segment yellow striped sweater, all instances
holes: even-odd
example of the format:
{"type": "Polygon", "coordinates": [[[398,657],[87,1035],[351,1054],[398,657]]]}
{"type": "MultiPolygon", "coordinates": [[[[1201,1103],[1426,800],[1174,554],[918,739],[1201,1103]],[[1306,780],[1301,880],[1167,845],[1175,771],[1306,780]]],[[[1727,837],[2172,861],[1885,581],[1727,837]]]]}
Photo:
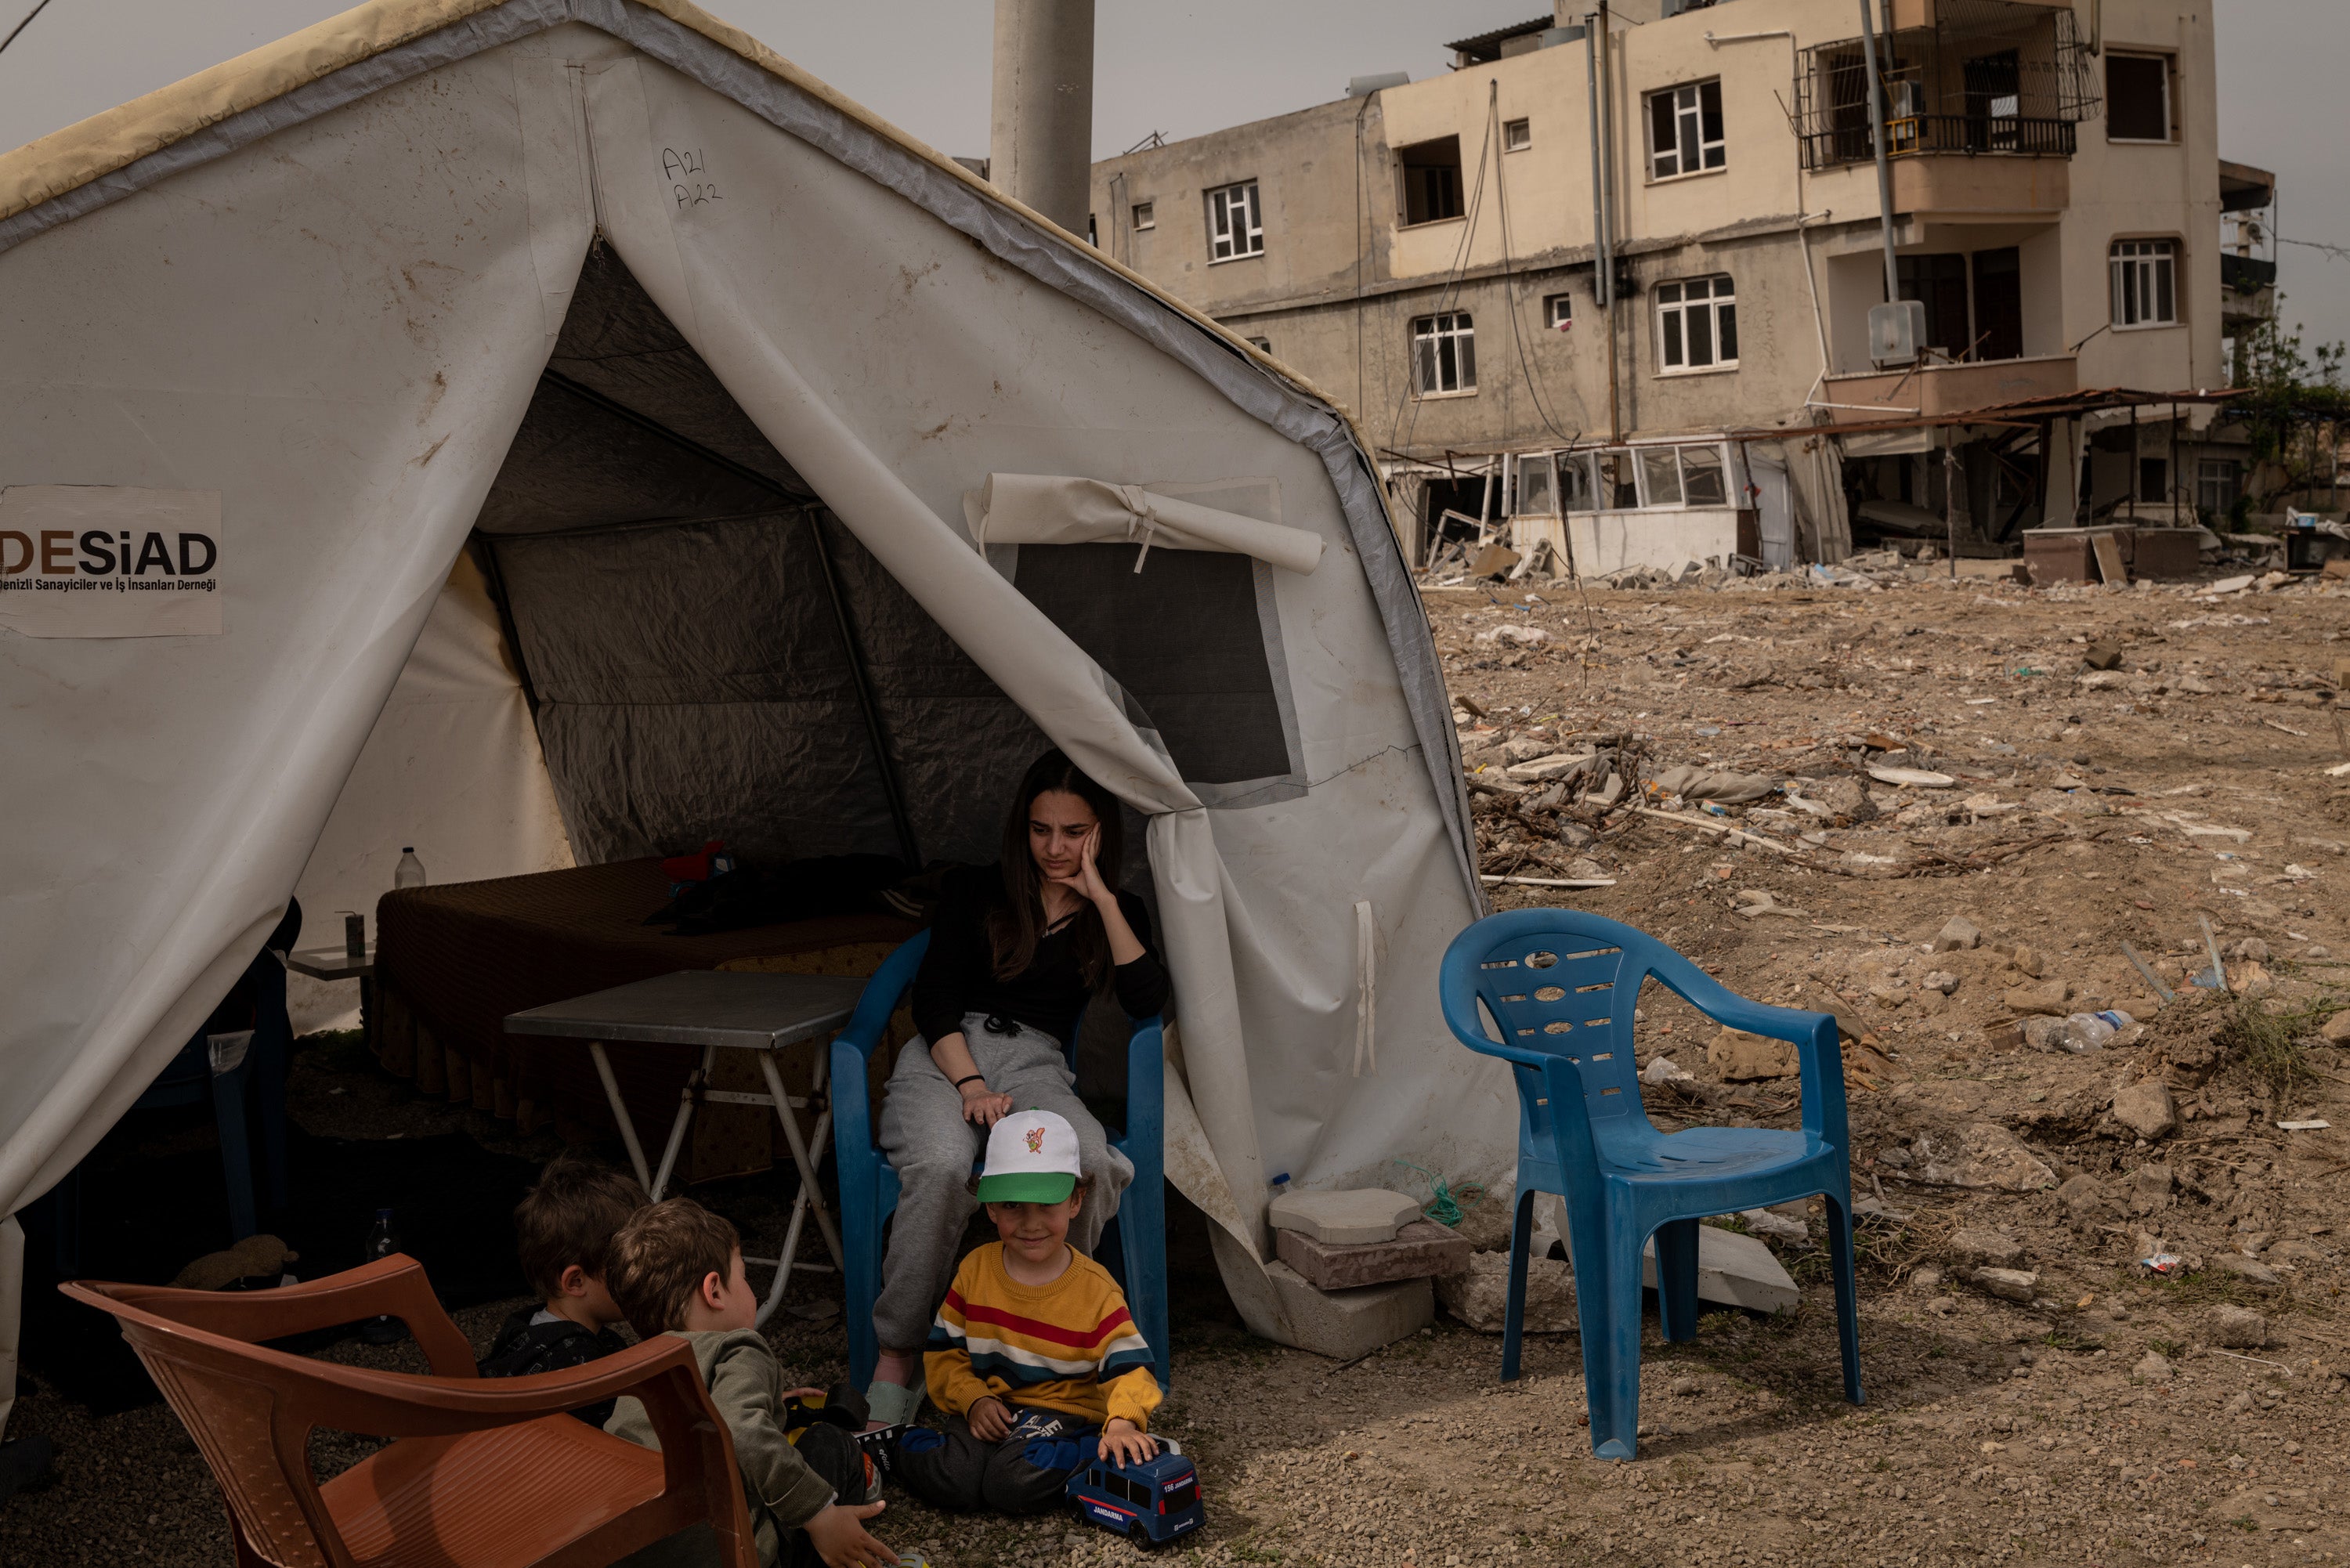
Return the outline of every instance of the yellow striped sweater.
{"type": "Polygon", "coordinates": [[[925,1368],[930,1397],[941,1409],[962,1415],[982,1397],[997,1396],[1006,1403],[1065,1412],[1097,1426],[1119,1416],[1144,1428],[1161,1397],[1148,1348],[1114,1280],[1098,1263],[1072,1251],[1069,1266],[1058,1279],[1042,1287],[1024,1286],[1008,1277],[999,1242],[982,1245],[964,1258],[935,1321],[926,1346],[925,1368]]]}

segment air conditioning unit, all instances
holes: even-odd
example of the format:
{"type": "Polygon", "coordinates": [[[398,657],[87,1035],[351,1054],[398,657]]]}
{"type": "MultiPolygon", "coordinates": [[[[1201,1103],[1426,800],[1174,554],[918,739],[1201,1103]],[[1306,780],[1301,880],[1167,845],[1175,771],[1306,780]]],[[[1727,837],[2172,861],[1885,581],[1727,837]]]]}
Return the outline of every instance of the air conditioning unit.
{"type": "Polygon", "coordinates": [[[1927,333],[1925,305],[1921,301],[1903,300],[1872,306],[1868,317],[1871,362],[1878,368],[1913,365],[1918,360],[1927,333]]]}

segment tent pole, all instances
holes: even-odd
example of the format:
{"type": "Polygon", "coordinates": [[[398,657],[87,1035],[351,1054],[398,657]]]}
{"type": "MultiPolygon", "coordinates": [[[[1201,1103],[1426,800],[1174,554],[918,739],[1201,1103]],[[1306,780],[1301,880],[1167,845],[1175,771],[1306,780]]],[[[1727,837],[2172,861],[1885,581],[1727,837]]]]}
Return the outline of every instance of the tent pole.
{"type": "Polygon", "coordinates": [[[788,502],[806,518],[865,725],[901,855],[910,867],[919,870],[923,863],[898,777],[886,744],[886,736],[861,649],[854,631],[834,560],[813,504],[768,475],[704,446],[634,409],[550,368],[542,372],[543,380],[750,484],[788,502]]]}

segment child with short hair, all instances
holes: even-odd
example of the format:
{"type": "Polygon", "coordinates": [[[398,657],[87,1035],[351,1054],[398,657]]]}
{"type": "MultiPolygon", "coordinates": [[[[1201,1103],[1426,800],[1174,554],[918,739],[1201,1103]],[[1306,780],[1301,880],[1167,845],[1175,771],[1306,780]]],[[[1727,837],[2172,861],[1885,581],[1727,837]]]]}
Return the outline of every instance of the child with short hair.
{"type": "MultiPolygon", "coordinates": [[[[848,1567],[897,1568],[898,1555],[867,1532],[864,1521],[881,1512],[878,1477],[852,1438],[837,1425],[806,1427],[796,1446],[786,1437],[787,1400],[823,1392],[814,1388],[787,1388],[775,1353],[755,1327],[759,1299],[747,1282],[737,1232],[730,1222],[684,1197],[645,1207],[613,1240],[608,1281],[613,1297],[641,1336],[669,1334],[688,1341],[713,1405],[730,1431],[761,1563],[766,1568],[848,1567]]],[[[628,1558],[632,1568],[716,1563],[715,1534],[703,1522],[628,1558]]],[[[657,1451],[659,1439],[640,1401],[624,1395],[605,1429],[657,1451]]]]}
{"type": "Polygon", "coordinates": [[[1060,1507],[1069,1472],[1097,1457],[1126,1463],[1149,1459],[1159,1447],[1145,1428],[1161,1397],[1150,1355],[1118,1286],[1103,1267],[1067,1245],[1068,1230],[1086,1199],[1076,1133],[1066,1117],[1035,1109],[1003,1116],[992,1128],[977,1191],[1000,1237],[965,1256],[935,1320],[924,1357],[931,1400],[960,1419],[945,1431],[911,1427],[899,1438],[896,1476],[916,1495],[941,1509],[1024,1513],[1060,1507]]]}
{"type": "MultiPolygon", "coordinates": [[[[517,1309],[502,1325],[479,1369],[484,1377],[533,1375],[576,1367],[627,1347],[611,1328],[625,1319],[606,1286],[608,1254],[614,1236],[649,1199],[634,1179],[591,1160],[566,1154],[549,1163],[513,1212],[518,1260],[542,1305],[517,1309]]],[[[611,1399],[571,1412],[581,1419],[600,1428],[613,1413],[611,1399]]]]}

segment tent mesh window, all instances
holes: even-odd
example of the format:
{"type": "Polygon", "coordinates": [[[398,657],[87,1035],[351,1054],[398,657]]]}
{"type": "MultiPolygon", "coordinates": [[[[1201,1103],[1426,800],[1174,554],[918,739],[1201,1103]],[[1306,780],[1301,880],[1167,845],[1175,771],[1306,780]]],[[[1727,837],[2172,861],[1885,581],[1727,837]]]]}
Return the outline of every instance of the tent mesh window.
{"type": "Polygon", "coordinates": [[[1273,666],[1260,618],[1258,576],[1267,569],[1244,555],[1153,548],[1136,572],[1137,546],[1112,545],[1022,545],[1014,577],[1014,587],[1110,675],[1149,718],[1185,779],[1203,784],[1232,784],[1289,775],[1294,770],[1273,666]]]}

